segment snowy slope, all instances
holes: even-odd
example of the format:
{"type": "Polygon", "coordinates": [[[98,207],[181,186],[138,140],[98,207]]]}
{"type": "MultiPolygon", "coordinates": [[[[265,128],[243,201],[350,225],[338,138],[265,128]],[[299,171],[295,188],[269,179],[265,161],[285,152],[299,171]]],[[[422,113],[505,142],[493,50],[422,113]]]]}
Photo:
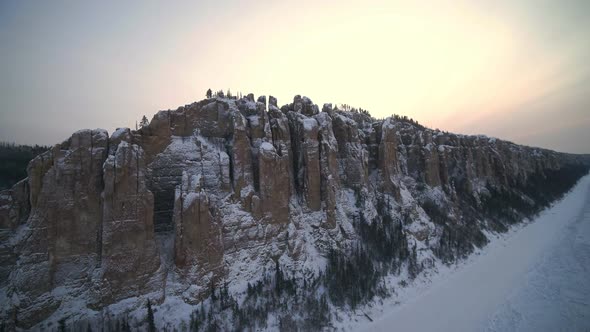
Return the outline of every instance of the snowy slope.
{"type": "Polygon", "coordinates": [[[586,175],[564,199],[542,213],[536,220],[500,238],[493,239],[485,249],[454,270],[442,268],[439,275],[433,277],[430,285],[418,285],[405,291],[408,298],[400,304],[386,303],[379,314],[377,309],[372,311],[374,322],[352,324],[351,329],[362,331],[470,331],[487,330],[492,331],[587,330],[590,326],[589,314],[590,284],[587,272],[590,268],[590,176],[586,175]]]}
{"type": "MultiPolygon", "coordinates": [[[[568,218],[569,222],[558,234],[558,239],[535,263],[504,303],[499,306],[487,324],[486,331],[590,331],[590,195],[587,191],[583,208],[575,219],[568,218]]],[[[554,217],[561,217],[558,213],[554,217]]]]}

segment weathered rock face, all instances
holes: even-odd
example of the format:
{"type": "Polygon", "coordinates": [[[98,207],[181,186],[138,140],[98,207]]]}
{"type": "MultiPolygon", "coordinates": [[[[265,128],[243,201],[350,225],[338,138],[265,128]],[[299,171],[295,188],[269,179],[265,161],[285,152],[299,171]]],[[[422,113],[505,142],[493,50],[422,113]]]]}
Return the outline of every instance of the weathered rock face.
{"type": "Polygon", "coordinates": [[[290,182],[291,190],[294,190],[293,177],[293,163],[291,141],[291,134],[289,125],[289,121],[286,115],[277,108],[275,104],[270,104],[268,110],[272,139],[272,143],[275,145],[277,154],[281,156],[287,156],[289,160],[288,171],[288,175],[290,182]]]}
{"type": "MultiPolygon", "coordinates": [[[[231,135],[233,120],[236,116],[236,110],[230,110],[227,102],[219,101],[203,100],[203,101],[182,107],[172,111],[161,111],[156,114],[150,125],[133,135],[133,142],[141,146],[145,152],[148,169],[148,188],[154,193],[155,199],[154,213],[155,217],[155,226],[158,231],[171,231],[173,227],[172,220],[173,213],[175,188],[179,185],[183,170],[188,167],[192,167],[200,162],[200,147],[193,147],[198,143],[188,138],[198,135],[205,138],[214,145],[225,143],[225,138],[231,135]],[[186,147],[184,145],[185,140],[192,144],[186,147]]],[[[229,160],[227,154],[218,156],[225,159],[226,169],[224,176],[228,175],[229,160]]],[[[228,177],[223,180],[225,187],[229,186],[228,177]]],[[[210,163],[213,161],[209,160],[202,163],[210,163]]]]}
{"type": "Polygon", "coordinates": [[[380,132],[379,156],[378,163],[383,179],[383,188],[384,192],[391,193],[399,198],[399,189],[395,183],[395,176],[400,174],[400,164],[398,160],[398,135],[394,125],[391,121],[391,119],[388,119],[383,122],[380,132]]]}
{"type": "Polygon", "coordinates": [[[222,225],[219,219],[219,211],[216,211],[203,187],[203,177],[199,175],[190,176],[184,172],[181,185],[176,191],[174,214],[175,231],[174,244],[174,263],[184,281],[188,285],[199,286],[195,292],[190,288],[184,298],[190,302],[196,302],[202,300],[203,290],[208,288],[212,283],[216,283],[223,275],[223,258],[222,225]]]}
{"type": "Polygon", "coordinates": [[[289,174],[289,159],[287,154],[280,155],[272,144],[265,142],[260,145],[259,157],[260,203],[261,211],[270,224],[280,226],[286,226],[289,222],[289,212],[290,184],[289,177],[284,175],[289,174]]]}
{"type": "Polygon", "coordinates": [[[29,213],[30,208],[29,203],[29,193],[27,180],[19,181],[11,190],[0,191],[0,285],[4,285],[8,283],[10,274],[15,268],[17,255],[16,257],[14,250],[9,241],[12,233],[21,225],[25,223],[29,213]]]}
{"type": "Polygon", "coordinates": [[[30,210],[29,201],[29,189],[27,180],[22,180],[13,186],[13,188],[9,190],[0,191],[0,229],[5,230],[15,230],[18,226],[26,221],[30,210]]]}
{"type": "Polygon", "coordinates": [[[251,206],[251,197],[247,194],[254,189],[247,187],[252,185],[254,180],[252,165],[252,154],[250,148],[250,141],[246,129],[246,120],[240,112],[233,112],[231,118],[233,130],[232,137],[229,145],[233,168],[233,180],[234,194],[236,198],[243,200],[245,208],[249,210],[251,206]]]}
{"type": "Polygon", "coordinates": [[[340,172],[340,178],[343,184],[349,187],[358,189],[366,185],[368,174],[368,151],[364,148],[360,136],[365,133],[358,128],[359,124],[345,113],[341,112],[333,112],[332,118],[333,122],[332,124],[335,137],[338,143],[338,156],[340,172]]]}
{"type": "MultiPolygon", "coordinates": [[[[83,130],[29,163],[28,178],[0,196],[0,298],[7,299],[0,307],[0,318],[6,320],[18,313],[18,326],[28,328],[50,316],[59,318],[70,303],[83,303],[91,310],[100,310],[116,302],[148,296],[157,302],[168,296],[179,296],[186,302],[197,303],[209,294],[211,286],[241,284],[258,279],[279,261],[301,275],[320,265],[318,257],[333,248],[348,248],[358,239],[358,222],[377,222],[385,213],[403,229],[405,242],[418,243],[424,263],[432,262],[452,239],[448,229],[460,228],[474,244],[480,229],[496,229],[502,220],[483,209],[498,191],[520,196],[526,206],[536,197],[531,188],[540,188],[542,180],[563,169],[590,166],[590,158],[525,147],[481,136],[462,136],[430,130],[404,118],[373,119],[367,112],[341,111],[326,103],[321,111],[309,98],[296,96],[293,102],[278,109],[276,98],[257,98],[250,94],[242,99],[213,98],[156,114],[149,125],[137,131],[119,129],[109,138],[104,130],[83,130]]],[[[84,318],[83,311],[73,318],[84,318]]]]}
{"type": "Polygon", "coordinates": [[[80,295],[79,291],[89,287],[93,268],[98,264],[100,255],[99,234],[102,221],[102,165],[106,157],[108,145],[108,137],[105,130],[84,130],[75,133],[70,139],[56,146],[50,151],[35,158],[28,167],[32,178],[30,195],[31,209],[30,216],[22,232],[24,240],[16,245],[17,263],[12,291],[21,299],[19,307],[19,320],[25,327],[32,323],[49,315],[60,304],[61,298],[50,293],[53,288],[65,286],[72,290],[73,295],[80,295]]]}
{"type": "Polygon", "coordinates": [[[144,152],[141,147],[123,140],[117,146],[113,153],[109,155],[104,164],[103,219],[100,225],[101,231],[99,240],[100,252],[99,269],[99,277],[94,286],[101,300],[96,304],[98,307],[131,297],[152,292],[163,293],[163,273],[160,269],[160,259],[155,239],[153,210],[154,202],[153,194],[147,189],[144,152]]]}
{"type": "Polygon", "coordinates": [[[338,145],[332,129],[332,120],[328,113],[324,112],[316,116],[319,126],[319,137],[318,135],[320,154],[320,175],[321,184],[320,186],[321,200],[325,205],[327,227],[332,228],[336,226],[336,214],[337,194],[340,184],[337,155],[338,153],[338,145]]]}
{"type": "Polygon", "coordinates": [[[293,159],[294,164],[295,186],[298,194],[302,196],[308,208],[313,211],[318,211],[321,207],[320,193],[319,144],[318,140],[319,126],[317,120],[314,118],[290,111],[288,115],[292,141],[293,159]]]}

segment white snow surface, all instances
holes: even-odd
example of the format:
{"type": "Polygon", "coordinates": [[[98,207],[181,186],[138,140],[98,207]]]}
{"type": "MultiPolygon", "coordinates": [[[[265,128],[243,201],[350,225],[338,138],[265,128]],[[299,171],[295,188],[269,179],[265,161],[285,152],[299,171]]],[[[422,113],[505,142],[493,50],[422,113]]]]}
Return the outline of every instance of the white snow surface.
{"type": "Polygon", "coordinates": [[[315,129],[318,125],[318,124],[315,118],[305,118],[303,119],[302,119],[305,132],[306,131],[311,131],[315,129]]]}
{"type": "Polygon", "coordinates": [[[267,142],[263,142],[260,146],[260,149],[266,151],[274,151],[275,149],[273,145],[271,143],[267,142]]]}
{"type": "Polygon", "coordinates": [[[129,128],[117,128],[112,134],[111,136],[111,140],[119,139],[120,138],[124,135],[129,132],[129,128]]]}
{"type": "Polygon", "coordinates": [[[345,330],[371,331],[590,331],[590,279],[587,274],[590,269],[590,175],[583,177],[570,193],[550,208],[542,212],[535,220],[513,228],[509,233],[498,236],[486,234],[491,241],[484,249],[477,252],[464,262],[454,266],[437,265],[433,271],[428,271],[405,289],[399,285],[394,296],[369,306],[340,321],[337,326],[345,330]],[[365,313],[373,319],[372,323],[366,318],[365,313]]]}

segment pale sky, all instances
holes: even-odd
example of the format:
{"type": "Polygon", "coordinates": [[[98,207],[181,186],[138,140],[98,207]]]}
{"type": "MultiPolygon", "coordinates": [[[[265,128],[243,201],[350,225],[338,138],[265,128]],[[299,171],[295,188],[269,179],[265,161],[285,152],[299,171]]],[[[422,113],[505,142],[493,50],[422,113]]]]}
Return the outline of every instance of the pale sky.
{"type": "Polygon", "coordinates": [[[173,109],[203,98],[207,88],[276,96],[280,105],[291,102],[295,94],[307,95],[316,103],[345,103],[368,110],[378,119],[393,114],[407,115],[430,127],[465,134],[484,134],[524,144],[571,152],[590,153],[590,0],[475,1],[260,1],[256,2],[238,1],[72,1],[0,1],[0,140],[21,143],[55,144],[82,128],[104,128],[111,132],[117,127],[133,127],[144,113],[149,118],[160,109],[173,109]]]}

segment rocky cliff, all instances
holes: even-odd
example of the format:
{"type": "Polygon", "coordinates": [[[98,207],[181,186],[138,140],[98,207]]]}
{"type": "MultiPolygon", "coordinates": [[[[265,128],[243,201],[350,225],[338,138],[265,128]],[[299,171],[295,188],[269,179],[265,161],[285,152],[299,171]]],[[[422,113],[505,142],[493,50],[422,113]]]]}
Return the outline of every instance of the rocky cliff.
{"type": "MultiPolygon", "coordinates": [[[[194,305],[208,298],[215,287],[226,287],[236,295],[280,265],[297,283],[324,272],[334,250],[350,256],[360,242],[370,260],[390,259],[397,268],[389,273],[407,273],[409,279],[438,261],[450,262],[468,255],[473,249],[486,243],[486,232],[499,232],[542,209],[570,188],[589,169],[590,157],[527,147],[488,137],[458,135],[425,128],[407,118],[393,117],[378,121],[365,112],[341,111],[327,103],[321,109],[306,97],[296,96],[291,104],[278,107],[276,99],[249,95],[243,99],[211,98],[173,110],[157,112],[148,126],[136,131],[120,128],[110,136],[103,130],[81,130],[29,163],[28,177],[0,195],[0,318],[10,327],[30,328],[44,321],[65,318],[75,321],[104,314],[105,308],[134,307],[147,298],[157,304],[173,297],[194,305]]],[[[339,299],[330,294],[335,305],[339,299]]]]}

